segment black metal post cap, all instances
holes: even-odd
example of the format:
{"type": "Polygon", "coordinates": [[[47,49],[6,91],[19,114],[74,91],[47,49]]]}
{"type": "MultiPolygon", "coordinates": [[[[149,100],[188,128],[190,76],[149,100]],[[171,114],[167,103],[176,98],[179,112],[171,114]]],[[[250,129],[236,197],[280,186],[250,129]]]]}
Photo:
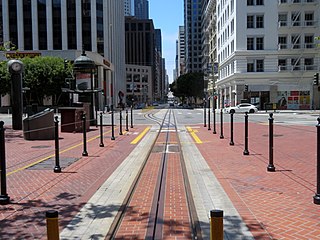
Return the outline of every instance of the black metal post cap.
{"type": "Polygon", "coordinates": [[[58,216],[58,211],[54,210],[49,210],[47,211],[46,212],[46,218],[57,218],[58,216]]]}
{"type": "Polygon", "coordinates": [[[210,215],[211,219],[213,217],[223,217],[223,210],[219,210],[215,209],[217,210],[212,210],[210,211],[210,215]]]}

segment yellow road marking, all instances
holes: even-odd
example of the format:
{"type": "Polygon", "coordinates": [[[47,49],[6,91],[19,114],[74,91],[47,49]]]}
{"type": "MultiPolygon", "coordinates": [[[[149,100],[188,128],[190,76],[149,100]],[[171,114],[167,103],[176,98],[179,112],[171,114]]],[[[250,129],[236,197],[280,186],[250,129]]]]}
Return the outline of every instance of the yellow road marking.
{"type": "Polygon", "coordinates": [[[187,127],[187,129],[190,134],[193,138],[196,143],[201,144],[203,143],[200,139],[196,134],[196,132],[197,132],[199,131],[194,131],[191,127],[187,127]]]}
{"type": "MultiPolygon", "coordinates": [[[[44,161],[49,159],[50,158],[55,156],[55,154],[52,154],[37,161],[22,167],[15,170],[6,174],[6,176],[9,176],[13,174],[26,169],[44,161]]],[[[80,143],[65,149],[61,151],[59,151],[59,154],[64,153],[82,145],[83,145],[83,142],[80,143]]],[[[100,137],[100,135],[97,135],[87,140],[87,142],[90,142],[100,137]]],[[[110,130],[106,132],[102,135],[106,135],[106,134],[111,132],[111,130],[110,130]]],[[[127,132],[125,131],[122,133],[124,134],[127,132]]]]}
{"type": "Polygon", "coordinates": [[[148,127],[144,129],[144,131],[139,134],[130,144],[137,144],[148,131],[149,131],[150,127],[148,127]]]}

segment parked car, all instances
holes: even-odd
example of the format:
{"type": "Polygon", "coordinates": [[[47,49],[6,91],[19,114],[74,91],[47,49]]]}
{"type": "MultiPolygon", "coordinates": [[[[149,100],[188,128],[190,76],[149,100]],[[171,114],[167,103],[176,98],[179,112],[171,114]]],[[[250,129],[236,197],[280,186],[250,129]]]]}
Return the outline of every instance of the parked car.
{"type": "Polygon", "coordinates": [[[255,105],[247,103],[240,103],[242,104],[238,104],[238,105],[233,107],[229,107],[225,109],[226,113],[244,113],[246,112],[251,113],[255,113],[259,110],[258,109],[255,105]]]}

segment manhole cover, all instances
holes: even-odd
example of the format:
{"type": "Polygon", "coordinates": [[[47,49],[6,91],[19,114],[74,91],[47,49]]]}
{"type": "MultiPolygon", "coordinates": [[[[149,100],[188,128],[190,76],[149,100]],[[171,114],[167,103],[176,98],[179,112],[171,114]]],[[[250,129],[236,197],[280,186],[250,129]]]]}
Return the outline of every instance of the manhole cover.
{"type": "MultiPolygon", "coordinates": [[[[44,161],[32,166],[26,169],[31,170],[52,170],[55,166],[55,156],[44,161]]],[[[62,169],[67,167],[78,160],[80,159],[78,158],[69,158],[65,157],[67,158],[60,158],[59,160],[59,164],[62,169]]]]}
{"type": "Polygon", "coordinates": [[[40,145],[38,146],[33,146],[30,148],[50,148],[51,146],[40,145]]]}

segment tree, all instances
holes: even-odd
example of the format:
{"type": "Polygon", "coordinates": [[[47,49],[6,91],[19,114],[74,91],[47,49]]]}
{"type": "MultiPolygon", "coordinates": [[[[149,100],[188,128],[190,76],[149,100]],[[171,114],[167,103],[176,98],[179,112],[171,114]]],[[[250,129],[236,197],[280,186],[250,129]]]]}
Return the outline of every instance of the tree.
{"type": "MultiPolygon", "coordinates": [[[[37,57],[33,58],[24,58],[20,60],[24,63],[23,83],[23,87],[26,87],[30,89],[26,95],[28,100],[28,104],[30,104],[30,101],[36,102],[40,105],[42,105],[43,99],[46,96],[53,96],[53,104],[55,105],[59,96],[61,93],[61,89],[65,84],[65,77],[70,75],[72,67],[69,62],[66,66],[63,58],[56,57],[37,57]]],[[[1,86],[2,84],[6,87],[4,88],[1,87],[0,93],[5,94],[10,93],[10,77],[7,68],[7,62],[1,62],[0,67],[0,72],[1,86]]]]}
{"type": "Polygon", "coordinates": [[[182,75],[175,81],[171,84],[170,83],[170,88],[174,95],[178,97],[183,101],[187,98],[193,98],[194,100],[198,98],[203,98],[204,84],[203,73],[197,72],[195,73],[189,73],[182,75]]]}

